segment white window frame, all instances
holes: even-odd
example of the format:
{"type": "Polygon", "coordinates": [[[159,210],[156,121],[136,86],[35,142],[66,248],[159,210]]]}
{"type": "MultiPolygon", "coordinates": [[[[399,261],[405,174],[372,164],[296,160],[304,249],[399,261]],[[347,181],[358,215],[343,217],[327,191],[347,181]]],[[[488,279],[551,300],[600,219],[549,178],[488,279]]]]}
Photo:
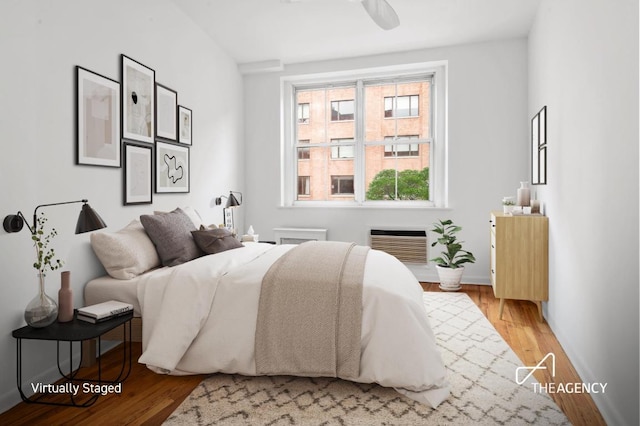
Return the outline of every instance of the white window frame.
{"type": "MultiPolygon", "coordinates": [[[[447,61],[434,62],[318,74],[281,76],[281,193],[280,206],[296,208],[325,208],[329,207],[346,208],[448,208],[447,119],[447,92],[448,88],[447,61]],[[430,151],[430,201],[387,200],[381,201],[364,200],[365,189],[359,184],[364,181],[363,155],[356,155],[354,181],[356,200],[344,201],[329,200],[325,201],[297,200],[297,152],[295,148],[297,141],[296,135],[297,115],[295,92],[297,87],[338,87],[361,80],[398,78],[402,79],[414,75],[432,75],[432,95],[430,112],[431,116],[432,136],[430,151]]],[[[360,101],[356,106],[355,117],[363,114],[364,105],[360,101]]],[[[365,145],[357,142],[356,150],[363,150],[365,145]]],[[[356,139],[363,139],[357,134],[364,129],[356,130],[356,139]]],[[[356,90],[364,90],[363,85],[359,83],[356,90]]]]}

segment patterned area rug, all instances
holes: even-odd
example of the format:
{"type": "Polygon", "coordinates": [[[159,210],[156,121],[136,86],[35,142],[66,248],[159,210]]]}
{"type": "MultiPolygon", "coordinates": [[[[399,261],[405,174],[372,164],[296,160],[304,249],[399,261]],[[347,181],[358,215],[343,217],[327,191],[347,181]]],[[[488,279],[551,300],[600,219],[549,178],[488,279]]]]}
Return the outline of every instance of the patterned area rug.
{"type": "Polygon", "coordinates": [[[516,385],[514,372],[522,363],[469,297],[462,293],[426,293],[423,298],[448,372],[451,389],[451,396],[435,410],[409,399],[392,389],[373,384],[360,384],[333,378],[262,377],[216,374],[204,380],[166,421],[165,425],[422,425],[466,424],[505,425],[542,424],[546,425],[569,424],[565,416],[547,395],[534,393],[531,385],[516,385]]]}

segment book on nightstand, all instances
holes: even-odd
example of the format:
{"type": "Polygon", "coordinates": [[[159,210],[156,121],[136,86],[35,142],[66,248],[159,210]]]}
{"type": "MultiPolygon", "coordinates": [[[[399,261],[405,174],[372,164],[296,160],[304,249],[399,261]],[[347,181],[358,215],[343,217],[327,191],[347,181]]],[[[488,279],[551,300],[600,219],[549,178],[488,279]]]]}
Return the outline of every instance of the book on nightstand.
{"type": "Polygon", "coordinates": [[[125,315],[133,311],[133,305],[117,301],[113,300],[80,308],[78,308],[77,317],[80,320],[92,323],[96,323],[108,320],[120,316],[125,315]]]}

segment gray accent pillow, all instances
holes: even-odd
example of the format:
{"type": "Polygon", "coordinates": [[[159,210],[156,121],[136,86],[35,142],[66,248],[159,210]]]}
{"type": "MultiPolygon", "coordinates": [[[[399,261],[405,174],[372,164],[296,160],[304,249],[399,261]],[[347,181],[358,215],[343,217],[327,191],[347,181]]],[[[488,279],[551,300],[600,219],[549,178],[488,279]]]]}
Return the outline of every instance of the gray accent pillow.
{"type": "Polygon", "coordinates": [[[198,247],[206,254],[213,254],[236,248],[243,247],[242,243],[235,238],[231,232],[226,229],[222,228],[204,230],[204,227],[200,227],[201,230],[192,231],[193,238],[198,247]]]}
{"type": "Polygon", "coordinates": [[[151,215],[144,215],[140,216],[140,220],[145,230],[154,244],[163,266],[175,266],[189,261],[201,256],[202,253],[194,241],[191,232],[197,230],[189,217],[179,207],[173,211],[168,213],[151,215]]]}

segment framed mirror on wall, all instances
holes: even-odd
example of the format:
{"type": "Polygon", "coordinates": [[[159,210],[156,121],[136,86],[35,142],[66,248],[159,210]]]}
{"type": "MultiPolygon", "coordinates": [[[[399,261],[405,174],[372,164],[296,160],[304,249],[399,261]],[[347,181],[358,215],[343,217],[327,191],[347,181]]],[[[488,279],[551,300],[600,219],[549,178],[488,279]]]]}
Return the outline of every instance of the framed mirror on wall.
{"type": "Polygon", "coordinates": [[[547,107],[545,106],[531,119],[531,183],[534,185],[542,185],[547,184],[547,133],[546,129],[547,119],[547,107]]]}

